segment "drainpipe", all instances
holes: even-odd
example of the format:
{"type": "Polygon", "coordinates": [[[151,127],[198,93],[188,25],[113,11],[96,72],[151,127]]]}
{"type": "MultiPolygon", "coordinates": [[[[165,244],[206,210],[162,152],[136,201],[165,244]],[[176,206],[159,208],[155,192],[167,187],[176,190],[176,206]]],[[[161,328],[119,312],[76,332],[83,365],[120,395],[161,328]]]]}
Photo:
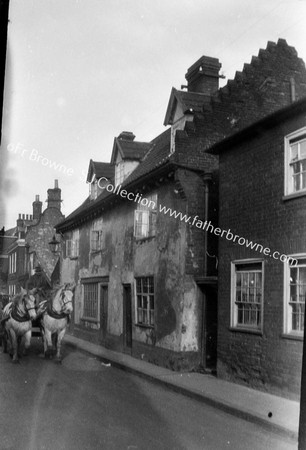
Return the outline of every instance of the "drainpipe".
{"type": "MultiPolygon", "coordinates": [[[[205,174],[203,178],[204,184],[204,223],[208,221],[208,216],[209,210],[208,206],[209,198],[209,182],[211,181],[212,175],[210,174],[205,174]]],[[[204,258],[204,276],[207,276],[208,271],[207,268],[207,243],[208,241],[207,230],[205,230],[204,239],[204,247],[205,251],[204,258]]]]}

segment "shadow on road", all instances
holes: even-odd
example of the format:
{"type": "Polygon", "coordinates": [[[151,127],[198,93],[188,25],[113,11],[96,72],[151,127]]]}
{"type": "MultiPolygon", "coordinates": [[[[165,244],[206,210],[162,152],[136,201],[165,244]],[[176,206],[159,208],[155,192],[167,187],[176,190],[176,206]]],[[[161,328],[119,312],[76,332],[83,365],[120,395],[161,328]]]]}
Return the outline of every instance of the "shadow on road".
{"type": "Polygon", "coordinates": [[[42,342],[38,339],[34,339],[28,356],[22,358],[19,365],[12,364],[8,354],[0,354],[1,399],[0,414],[1,449],[27,450],[128,449],[172,449],[179,450],[187,447],[181,446],[158,410],[162,408],[163,398],[156,397],[155,392],[156,388],[146,381],[120,370],[107,365],[95,358],[63,345],[63,361],[61,365],[56,364],[54,360],[46,360],[42,358],[42,342]]]}

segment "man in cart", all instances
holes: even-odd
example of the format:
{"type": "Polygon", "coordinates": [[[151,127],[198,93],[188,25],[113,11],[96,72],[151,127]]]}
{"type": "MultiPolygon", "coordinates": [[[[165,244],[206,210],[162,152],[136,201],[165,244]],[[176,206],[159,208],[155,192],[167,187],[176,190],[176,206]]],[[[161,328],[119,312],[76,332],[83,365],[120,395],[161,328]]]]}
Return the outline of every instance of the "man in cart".
{"type": "MultiPolygon", "coordinates": [[[[26,285],[26,290],[31,290],[35,288],[37,289],[37,306],[39,301],[46,300],[48,299],[52,290],[52,286],[51,285],[46,278],[40,266],[38,264],[35,268],[35,273],[27,280],[26,285]]],[[[32,335],[41,336],[40,329],[40,319],[38,318],[32,322],[32,335]]]]}

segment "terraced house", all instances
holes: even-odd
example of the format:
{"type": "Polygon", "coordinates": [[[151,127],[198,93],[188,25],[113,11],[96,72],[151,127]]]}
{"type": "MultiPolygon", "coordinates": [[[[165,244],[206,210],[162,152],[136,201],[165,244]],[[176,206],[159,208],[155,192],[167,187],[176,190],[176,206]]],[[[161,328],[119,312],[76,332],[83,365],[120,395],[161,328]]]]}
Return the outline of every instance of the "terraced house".
{"type": "MultiPolygon", "coordinates": [[[[218,59],[204,56],[194,63],[186,73],[187,85],[178,90],[172,87],[164,122],[168,129],[150,142],[137,142],[132,132],[122,132],[114,141],[112,156],[110,163],[90,161],[87,180],[91,188],[91,193],[84,203],[55,228],[63,240],[65,251],[62,256],[61,275],[63,282],[76,281],[75,310],[72,332],[79,336],[174,369],[216,370],[217,357],[218,375],[227,377],[222,360],[226,351],[231,360],[232,347],[225,347],[225,335],[219,333],[220,342],[217,355],[217,329],[229,328],[224,311],[230,311],[230,296],[222,291],[222,306],[218,316],[217,285],[225,264],[218,253],[219,219],[219,165],[217,155],[208,153],[212,147],[304,97],[306,92],[304,63],[283,39],[275,43],[269,42],[265,50],[260,50],[257,56],[220,89],[219,82],[221,65],[218,59]]],[[[233,189],[227,170],[220,169],[220,186],[224,191],[233,189]]],[[[232,173],[239,173],[244,158],[228,159],[232,173]]],[[[232,199],[223,194],[220,207],[221,214],[232,199]]],[[[243,371],[250,361],[241,359],[232,361],[243,371]]],[[[265,176],[273,180],[273,167],[269,166],[265,176]]],[[[234,195],[238,205],[240,191],[235,189],[234,195]]],[[[234,329],[235,337],[241,331],[234,329]]],[[[253,384],[251,376],[246,382],[253,384]]],[[[226,228],[224,217],[221,225],[226,228]]],[[[267,138],[273,143],[273,135],[267,138]]],[[[246,179],[249,170],[245,167],[246,179]]],[[[233,376],[236,381],[242,380],[233,376]]]]}

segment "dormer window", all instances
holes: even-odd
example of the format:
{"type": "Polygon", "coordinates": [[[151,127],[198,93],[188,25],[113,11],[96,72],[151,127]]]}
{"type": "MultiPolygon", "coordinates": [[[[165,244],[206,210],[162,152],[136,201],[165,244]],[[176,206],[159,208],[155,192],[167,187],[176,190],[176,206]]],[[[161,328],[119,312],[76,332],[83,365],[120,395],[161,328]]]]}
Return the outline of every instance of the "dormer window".
{"type": "Polygon", "coordinates": [[[114,176],[115,168],[114,164],[107,163],[90,160],[88,172],[87,177],[87,183],[89,183],[89,196],[91,200],[95,200],[102,192],[104,192],[103,188],[105,187],[103,183],[100,182],[101,178],[106,179],[110,181],[113,180],[114,176]]]}
{"type": "Polygon", "coordinates": [[[183,130],[185,129],[185,125],[187,121],[192,121],[193,119],[193,111],[191,110],[189,111],[188,111],[182,116],[173,123],[171,127],[171,139],[170,154],[173,154],[175,151],[175,139],[176,131],[179,130],[183,130]]]}
{"type": "Polygon", "coordinates": [[[97,198],[98,194],[98,184],[96,179],[94,179],[90,184],[89,190],[90,197],[93,201],[94,200],[97,198]]]}
{"type": "Polygon", "coordinates": [[[176,131],[179,130],[183,130],[185,126],[186,120],[186,118],[187,117],[183,116],[177,120],[171,127],[171,139],[170,154],[173,154],[175,151],[175,139],[176,131]]]}
{"type": "Polygon", "coordinates": [[[132,132],[123,131],[118,137],[114,139],[113,151],[112,152],[111,163],[115,169],[115,178],[114,182],[116,186],[122,184],[127,178],[137,167],[139,163],[151,148],[152,144],[149,143],[136,141],[134,140],[135,136],[132,132]]]}
{"type": "Polygon", "coordinates": [[[125,168],[124,161],[120,161],[117,165],[116,163],[115,172],[115,185],[117,186],[123,182],[125,177],[125,168]]]}

